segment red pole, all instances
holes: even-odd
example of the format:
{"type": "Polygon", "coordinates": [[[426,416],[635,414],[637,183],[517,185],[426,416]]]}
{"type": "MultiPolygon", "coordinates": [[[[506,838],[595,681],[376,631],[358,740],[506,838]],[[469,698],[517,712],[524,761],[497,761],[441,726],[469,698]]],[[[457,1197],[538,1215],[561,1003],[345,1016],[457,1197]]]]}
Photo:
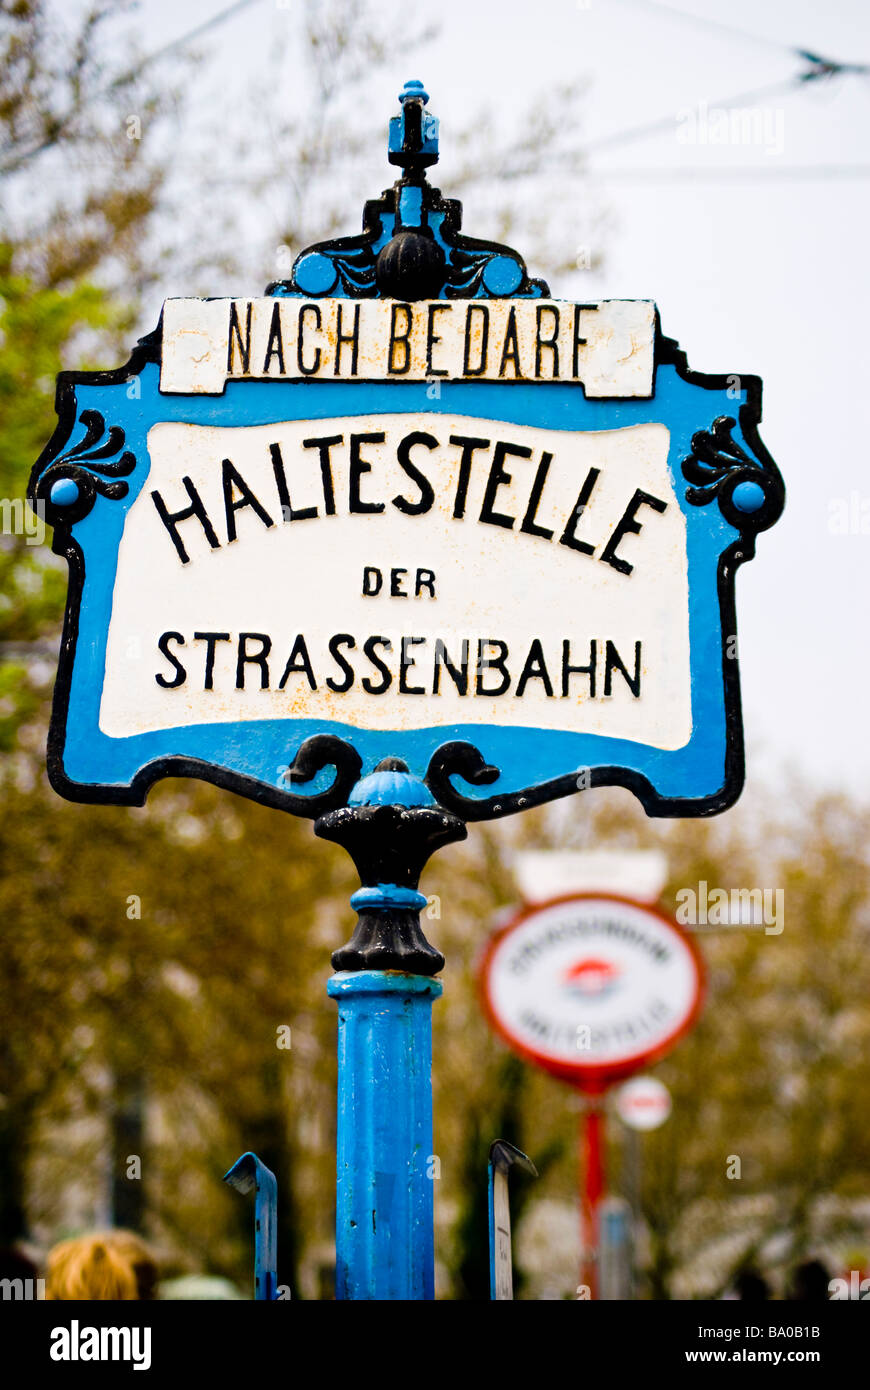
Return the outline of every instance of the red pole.
{"type": "Polygon", "coordinates": [[[598,1298],[599,1214],[599,1205],[605,1190],[604,1153],[604,1108],[599,1098],[590,1098],[585,1102],[582,1113],[580,1142],[582,1175],[581,1198],[581,1228],[582,1250],[581,1283],[587,1286],[593,1299],[598,1298]]]}

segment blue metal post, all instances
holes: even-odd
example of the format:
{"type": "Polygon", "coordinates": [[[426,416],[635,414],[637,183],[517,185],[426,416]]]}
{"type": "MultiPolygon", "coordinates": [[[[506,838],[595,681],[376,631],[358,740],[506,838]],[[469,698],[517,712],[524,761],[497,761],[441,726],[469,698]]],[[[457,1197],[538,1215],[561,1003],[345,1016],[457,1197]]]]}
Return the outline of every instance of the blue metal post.
{"type": "Polygon", "coordinates": [[[443,988],[433,977],[444,967],[444,956],[425,939],[418,916],[428,899],[417,890],[421,870],[435,849],[466,837],[465,824],[435,804],[429,788],[398,759],[385,759],[352,789],[347,806],[325,814],[315,824],[315,833],[348,849],[359,873],[361,886],[350,900],[359,917],[351,940],[331,956],[336,973],[327,986],[339,1009],[336,1240],[336,1297],[345,1300],[426,1300],[434,1297],[434,1267],[431,1064],[431,1004],[443,988]]]}
{"type": "Polygon", "coordinates": [[[245,1195],[253,1189],[255,1193],[255,1301],[273,1301],[277,1299],[277,1186],[275,1174],[251,1151],[242,1155],[224,1176],[223,1181],[245,1195]]]}
{"type": "Polygon", "coordinates": [[[338,972],[328,983],[328,992],[339,1003],[336,1225],[336,1298],[350,1300],[426,1300],[434,1297],[431,1057],[431,1003],[443,991],[439,980],[397,971],[338,972]]]}

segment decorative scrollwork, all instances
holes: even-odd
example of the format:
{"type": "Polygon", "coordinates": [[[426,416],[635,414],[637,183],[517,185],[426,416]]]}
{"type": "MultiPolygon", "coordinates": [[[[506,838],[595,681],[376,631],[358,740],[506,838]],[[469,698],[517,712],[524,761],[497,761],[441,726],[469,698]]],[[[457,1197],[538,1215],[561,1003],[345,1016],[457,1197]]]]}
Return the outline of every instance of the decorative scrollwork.
{"type": "Polygon", "coordinates": [[[758,471],[758,465],[733,438],[731,433],[737,423],[735,417],[721,416],[715,419],[710,429],[698,431],[692,436],[691,445],[692,453],[682,462],[682,472],[687,481],[694,485],[687,490],[686,496],[688,501],[696,505],[704,505],[713,499],[724,480],[738,469],[758,471]]]}
{"type": "Polygon", "coordinates": [[[314,795],[294,797],[294,813],[317,818],[330,811],[346,805],[351,792],[359,779],[362,768],[362,760],[359,754],[348,742],[333,735],[319,734],[309,738],[301,744],[291,764],[279,773],[279,783],[283,788],[289,783],[295,785],[309,782],[324,768],[332,765],[335,769],[335,778],[328,788],[314,795]]]}
{"type": "Polygon", "coordinates": [[[134,471],[136,464],[135,454],[125,448],[125,430],[116,424],[107,430],[104,416],[96,410],[86,409],[79,415],[79,423],[85,427],[85,434],[73,447],[65,449],[42,473],[36,487],[36,500],[45,507],[48,519],[53,524],[74,522],[89,513],[98,494],[110,500],[119,500],[127,495],[130,486],[123,479],[134,471]]]}
{"type": "Polygon", "coordinates": [[[716,498],[725,519],[742,531],[764,529],[773,523],[781,512],[784,499],[784,490],[778,474],[754,457],[731,434],[737,423],[734,417],[718,416],[709,429],[695,432],[691,440],[691,453],[681,462],[682,474],[690,485],[686,491],[686,501],[697,506],[706,506],[716,498]]]}
{"type": "Polygon", "coordinates": [[[460,201],[446,198],[426,180],[426,169],[438,159],[437,120],[425,109],[428,96],[417,83],[409,83],[400,97],[401,113],[391,121],[389,160],[403,167],[403,177],[380,197],[366,202],[361,235],[314,243],[297,256],[289,279],[269,284],[267,294],[313,298],[341,293],[351,299],[392,298],[407,301],[434,298],[463,298],[541,297],[550,295],[545,281],[529,278],[522,256],[510,247],[471,238],[460,232],[462,213],[460,201]]]}
{"type": "Polygon", "coordinates": [[[440,805],[466,819],[477,819],[480,808],[480,801],[462,795],[452,784],[451,777],[458,776],[473,786],[481,786],[493,784],[501,774],[499,768],[486,763],[479,750],[471,743],[460,741],[451,741],[438,748],[432,756],[424,779],[434,797],[440,805]]]}

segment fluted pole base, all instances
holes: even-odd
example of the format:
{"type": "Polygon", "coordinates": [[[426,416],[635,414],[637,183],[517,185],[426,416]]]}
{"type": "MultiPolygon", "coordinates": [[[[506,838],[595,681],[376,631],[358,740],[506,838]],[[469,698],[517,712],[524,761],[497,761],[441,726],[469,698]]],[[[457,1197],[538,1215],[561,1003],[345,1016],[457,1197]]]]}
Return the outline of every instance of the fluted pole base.
{"type": "Polygon", "coordinates": [[[442,991],[440,980],[396,971],[365,970],[336,973],[328,983],[328,992],[338,1003],[338,1113],[336,1215],[336,1298],[340,1300],[425,1300],[434,1298],[433,1184],[434,1170],[431,1082],[431,1003],[442,991]]]}

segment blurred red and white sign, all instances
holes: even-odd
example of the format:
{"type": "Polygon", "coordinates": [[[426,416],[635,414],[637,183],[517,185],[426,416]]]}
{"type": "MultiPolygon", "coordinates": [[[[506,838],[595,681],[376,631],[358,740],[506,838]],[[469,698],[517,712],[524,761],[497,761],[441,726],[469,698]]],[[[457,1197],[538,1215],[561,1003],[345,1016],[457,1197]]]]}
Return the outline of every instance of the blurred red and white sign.
{"type": "Polygon", "coordinates": [[[490,939],[482,964],[481,979],[484,1008],[493,1027],[517,1053],[584,1091],[595,1094],[645,1068],[669,1051],[694,1022],[701,1003],[702,969],[696,946],[671,919],[645,904],[604,894],[586,894],[556,899],[524,909],[490,939]]]}
{"type": "Polygon", "coordinates": [[[671,1096],[666,1086],[654,1077],[640,1076],[629,1081],[616,1092],[616,1109],[619,1117],[625,1125],[635,1130],[648,1131],[659,1127],[669,1118],[672,1108],[671,1096]]]}

